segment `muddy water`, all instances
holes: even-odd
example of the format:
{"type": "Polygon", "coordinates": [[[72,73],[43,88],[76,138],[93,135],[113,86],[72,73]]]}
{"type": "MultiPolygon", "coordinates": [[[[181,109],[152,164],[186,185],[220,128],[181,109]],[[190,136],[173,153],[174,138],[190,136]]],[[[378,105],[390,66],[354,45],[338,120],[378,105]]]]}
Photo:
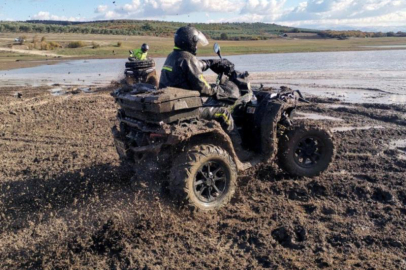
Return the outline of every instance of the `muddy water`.
{"type": "MultiPolygon", "coordinates": [[[[268,86],[275,86],[286,85],[308,93],[325,97],[333,97],[348,102],[389,103],[406,103],[406,50],[382,50],[378,51],[310,53],[272,54],[229,56],[225,56],[235,64],[238,69],[243,71],[247,70],[251,73],[253,83],[258,85],[262,83],[268,86]]],[[[56,65],[49,65],[23,69],[4,71],[0,72],[0,85],[7,86],[33,85],[31,86],[58,84],[64,86],[76,86],[107,85],[113,80],[120,80],[123,76],[125,59],[99,59],[95,60],[79,60],[62,62],[56,65]]],[[[156,57],[157,70],[160,70],[165,59],[156,57]]],[[[208,72],[208,78],[214,80],[213,73],[208,72]]]]}

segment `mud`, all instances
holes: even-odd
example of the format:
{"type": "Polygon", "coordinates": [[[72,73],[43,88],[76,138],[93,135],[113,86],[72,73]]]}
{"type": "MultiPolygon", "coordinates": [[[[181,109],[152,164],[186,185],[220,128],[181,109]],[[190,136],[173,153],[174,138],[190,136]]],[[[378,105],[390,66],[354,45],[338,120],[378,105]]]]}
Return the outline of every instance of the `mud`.
{"type": "Polygon", "coordinates": [[[43,269],[186,269],[312,269],[319,268],[342,269],[406,269],[406,199],[405,178],[406,166],[404,141],[406,137],[405,105],[355,104],[347,105],[331,99],[317,99],[318,104],[302,108],[303,113],[327,115],[342,120],[316,119],[300,119],[296,120],[323,124],[332,128],[349,127],[371,127],[367,129],[347,129],[334,132],[338,148],[336,160],[326,173],[316,178],[292,178],[272,164],[259,166],[239,176],[237,192],[230,204],[219,212],[207,214],[189,212],[174,206],[166,192],[154,181],[141,181],[131,191],[129,184],[131,173],[121,166],[114,148],[110,130],[115,120],[116,106],[109,94],[113,87],[92,89],[92,93],[76,92],[53,97],[51,90],[56,87],[22,88],[1,88],[0,93],[0,269],[43,269]],[[15,92],[22,93],[21,99],[16,97],[15,92]]]}

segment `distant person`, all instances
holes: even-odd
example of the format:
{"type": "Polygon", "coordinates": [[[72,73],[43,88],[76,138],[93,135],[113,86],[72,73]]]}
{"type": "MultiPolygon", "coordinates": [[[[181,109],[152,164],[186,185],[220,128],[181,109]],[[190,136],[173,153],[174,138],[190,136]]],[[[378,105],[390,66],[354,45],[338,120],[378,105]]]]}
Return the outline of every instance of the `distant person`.
{"type": "Polygon", "coordinates": [[[133,57],[138,60],[146,60],[147,58],[149,48],[148,44],[144,43],[145,44],[142,44],[141,48],[134,51],[130,54],[130,57],[133,57]]]}

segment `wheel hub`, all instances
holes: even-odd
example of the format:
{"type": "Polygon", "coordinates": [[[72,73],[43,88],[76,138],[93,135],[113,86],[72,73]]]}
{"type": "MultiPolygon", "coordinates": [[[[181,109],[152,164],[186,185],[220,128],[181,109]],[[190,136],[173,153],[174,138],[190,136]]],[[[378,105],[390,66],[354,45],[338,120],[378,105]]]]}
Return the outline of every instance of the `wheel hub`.
{"type": "Polygon", "coordinates": [[[226,170],[224,166],[221,162],[213,161],[208,161],[202,165],[198,171],[194,180],[194,191],[197,197],[202,201],[208,203],[213,202],[221,198],[224,193],[226,189],[227,183],[227,179],[226,170]]]}
{"type": "Polygon", "coordinates": [[[322,155],[323,151],[322,143],[318,138],[314,137],[306,137],[301,140],[298,144],[295,151],[295,155],[294,157],[297,164],[303,167],[311,167],[318,163],[322,155]]]}

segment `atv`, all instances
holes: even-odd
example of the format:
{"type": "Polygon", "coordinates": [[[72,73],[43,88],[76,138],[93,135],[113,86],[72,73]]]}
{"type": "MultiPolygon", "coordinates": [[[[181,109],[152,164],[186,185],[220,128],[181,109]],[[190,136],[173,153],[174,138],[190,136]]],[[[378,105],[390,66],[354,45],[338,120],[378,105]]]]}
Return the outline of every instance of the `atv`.
{"type": "MultiPolygon", "coordinates": [[[[244,151],[249,151],[253,155],[247,160],[242,160],[230,137],[222,128],[219,122],[199,119],[199,109],[210,103],[201,98],[199,92],[170,87],[157,90],[147,84],[136,84],[131,87],[123,87],[112,93],[120,107],[117,114],[118,124],[112,128],[116,148],[123,163],[131,166],[135,173],[134,179],[163,179],[161,183],[166,185],[172,197],[182,205],[187,205],[195,209],[206,210],[219,209],[230,201],[236,189],[238,173],[259,164],[277,162],[283,170],[293,176],[314,177],[325,171],[334,158],[335,148],[331,132],[327,129],[315,126],[309,127],[294,124],[292,117],[295,110],[299,105],[307,102],[299,91],[286,88],[277,91],[261,87],[253,90],[249,81],[249,74],[236,71],[232,63],[226,66],[211,68],[218,73],[217,86],[226,80],[226,84],[232,82],[241,92],[241,96],[232,106],[234,120],[240,134],[244,151]]],[[[219,45],[215,44],[215,51],[221,57],[219,45]]]]}
{"type": "MultiPolygon", "coordinates": [[[[158,88],[158,80],[155,68],[155,61],[149,57],[145,60],[139,60],[133,57],[129,57],[125,65],[125,80],[128,85],[132,85],[138,83],[145,83],[150,84],[158,88]]],[[[131,50],[129,54],[134,54],[131,50]]]]}

